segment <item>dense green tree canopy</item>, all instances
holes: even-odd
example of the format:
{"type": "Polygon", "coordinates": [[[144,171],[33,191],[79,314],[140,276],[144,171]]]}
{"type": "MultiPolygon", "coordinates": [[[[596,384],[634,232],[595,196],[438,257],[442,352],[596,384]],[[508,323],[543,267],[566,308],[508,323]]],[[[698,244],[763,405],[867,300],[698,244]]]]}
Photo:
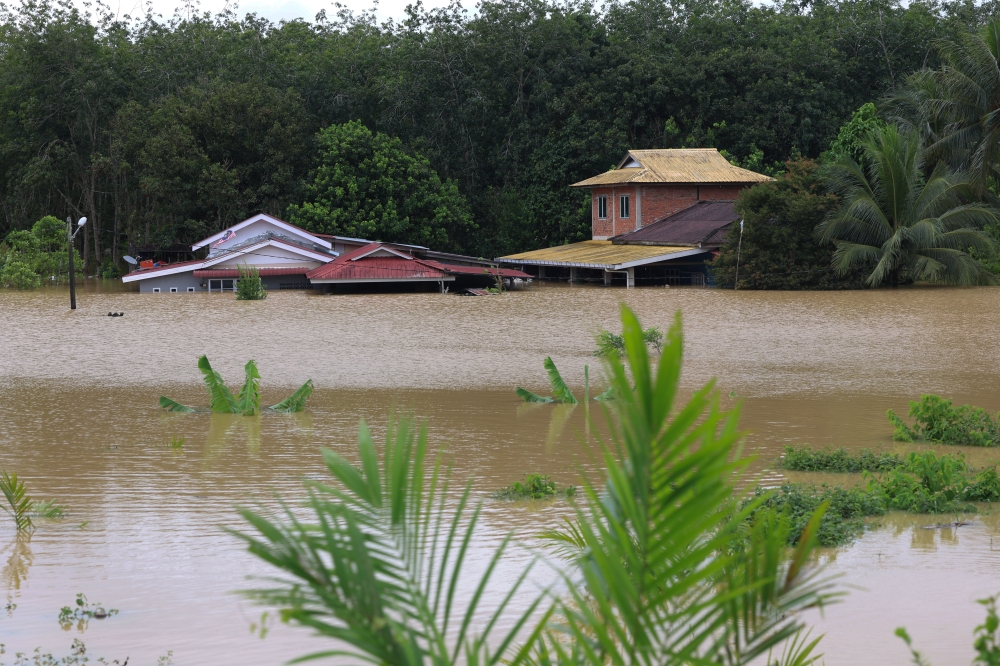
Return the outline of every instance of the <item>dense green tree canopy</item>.
{"type": "Polygon", "coordinates": [[[319,165],[313,138],[319,128],[358,120],[374,132],[400,139],[404,153],[424,155],[443,181],[452,180],[468,202],[478,232],[465,238],[448,238],[467,252],[488,256],[582,239],[590,235],[588,196],[566,185],[606,170],[629,149],[711,145],[727,151],[742,164],[771,165],[795,154],[818,157],[860,106],[901,85],[913,71],[943,64],[933,40],[959,42],[997,13],[997,0],[906,3],[896,0],[845,0],[760,4],[747,0],[621,0],[599,9],[590,3],[541,0],[483,1],[471,12],[455,7],[430,11],[416,4],[403,21],[380,23],[371,15],[346,13],[278,24],[232,15],[124,19],[97,8],[84,16],[67,0],[28,0],[0,13],[0,235],[26,228],[45,214],[90,218],[77,240],[90,267],[137,246],[167,247],[219,229],[255,209],[278,213],[303,202],[308,175],[319,165]]]}
{"type": "Polygon", "coordinates": [[[968,252],[972,248],[985,255],[995,250],[992,239],[983,231],[984,226],[1000,222],[1000,214],[990,205],[976,201],[974,187],[968,174],[951,172],[944,163],[937,163],[928,178],[924,176],[924,155],[918,131],[900,132],[896,126],[891,125],[870,136],[864,143],[866,169],[848,155],[842,155],[826,169],[830,188],[841,197],[842,203],[816,230],[821,243],[835,242],[833,264],[842,274],[861,269],[866,273],[866,284],[871,286],[898,285],[901,279],[930,280],[966,285],[995,282],[992,277],[968,252]]]}
{"type": "Polygon", "coordinates": [[[833,247],[832,243],[818,244],[814,236],[816,225],[838,205],[837,197],[824,191],[819,165],[811,160],[788,161],[785,171],[772,182],[762,183],[742,192],[735,207],[744,220],[741,244],[739,223],[734,224],[711,269],[717,284],[744,289],[822,289],[855,288],[863,285],[858,275],[838,276],[831,266],[833,247]],[[738,285],[735,278],[738,258],[739,262],[738,285]]]}
{"type": "Polygon", "coordinates": [[[304,204],[289,206],[288,221],[317,232],[392,242],[418,244],[443,250],[460,250],[473,226],[466,201],[453,181],[442,182],[424,155],[407,153],[399,139],[372,132],[357,120],[341,125],[332,125],[319,133],[319,163],[306,187],[304,204]]]}

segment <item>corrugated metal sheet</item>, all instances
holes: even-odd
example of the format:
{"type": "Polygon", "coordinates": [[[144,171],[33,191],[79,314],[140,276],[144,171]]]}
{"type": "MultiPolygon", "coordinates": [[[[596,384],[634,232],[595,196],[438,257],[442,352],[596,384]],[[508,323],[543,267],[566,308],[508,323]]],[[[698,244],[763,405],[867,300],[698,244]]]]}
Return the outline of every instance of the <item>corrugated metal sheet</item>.
{"type": "MultiPolygon", "coordinates": [[[[311,269],[307,267],[297,267],[267,268],[257,268],[259,276],[306,275],[311,269]]],[[[193,271],[193,277],[216,278],[239,278],[239,269],[222,269],[210,268],[208,269],[201,269],[193,271]]]]}
{"type": "Polygon", "coordinates": [[[447,264],[431,260],[421,260],[426,263],[452,274],[483,276],[496,276],[498,269],[501,277],[514,278],[532,278],[529,274],[514,269],[477,266],[465,266],[461,265],[447,264]]]}
{"type": "Polygon", "coordinates": [[[690,245],[694,246],[706,244],[722,230],[721,238],[725,238],[724,230],[740,217],[735,211],[735,201],[701,201],[675,214],[668,216],[641,229],[617,236],[611,239],[614,244],[683,245],[690,245]]]}
{"type": "Polygon", "coordinates": [[[646,246],[642,245],[616,245],[609,241],[591,240],[501,257],[499,261],[510,263],[611,269],[636,262],[644,263],[662,258],[669,259],[671,255],[682,253],[691,254],[691,247],[646,246]]]}
{"type": "Polygon", "coordinates": [[[772,180],[767,176],[731,165],[715,148],[632,150],[622,163],[631,157],[641,164],[642,168],[621,168],[575,183],[572,187],[594,187],[603,185],[669,183],[754,183],[772,180]]]}
{"type": "Polygon", "coordinates": [[[445,272],[418,260],[382,256],[378,257],[367,257],[351,262],[332,262],[307,273],[309,280],[326,281],[351,280],[382,280],[386,281],[424,279],[444,279],[449,277],[445,272]]]}

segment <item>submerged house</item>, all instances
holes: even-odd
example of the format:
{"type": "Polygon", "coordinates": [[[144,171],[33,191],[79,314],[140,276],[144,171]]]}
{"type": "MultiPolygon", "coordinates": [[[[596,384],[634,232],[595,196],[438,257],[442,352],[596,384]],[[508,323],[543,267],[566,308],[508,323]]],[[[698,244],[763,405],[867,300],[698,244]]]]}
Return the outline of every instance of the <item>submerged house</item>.
{"type": "Polygon", "coordinates": [[[726,230],[738,218],[732,206],[740,190],[771,179],[767,176],[731,165],[716,149],[631,150],[615,169],[571,185],[591,190],[592,240],[501,257],[498,261],[533,273],[536,277],[612,283],[617,280],[630,287],[640,284],[705,284],[707,279],[706,263],[725,239],[726,230]]]}
{"type": "Polygon", "coordinates": [[[492,286],[498,280],[528,279],[529,275],[518,270],[498,267],[481,259],[433,251],[420,246],[381,243],[362,239],[313,233],[266,214],[258,214],[191,246],[193,252],[208,250],[206,258],[172,263],[142,262],[122,279],[124,283],[136,282],[143,293],[186,293],[235,291],[241,265],[256,267],[266,289],[319,289],[326,293],[372,290],[417,291],[429,289],[447,291],[446,286],[475,287],[492,286]]]}

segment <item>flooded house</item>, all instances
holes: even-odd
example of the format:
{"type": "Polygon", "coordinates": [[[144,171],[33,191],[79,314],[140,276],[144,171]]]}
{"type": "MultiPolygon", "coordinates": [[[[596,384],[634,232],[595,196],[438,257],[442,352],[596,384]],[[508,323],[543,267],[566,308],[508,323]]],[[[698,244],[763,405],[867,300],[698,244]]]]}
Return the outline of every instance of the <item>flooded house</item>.
{"type": "Polygon", "coordinates": [[[343,293],[363,291],[449,291],[452,286],[463,288],[494,286],[498,280],[510,281],[530,278],[527,273],[473,257],[435,251],[422,246],[376,242],[369,240],[310,232],[267,214],[258,214],[192,245],[192,252],[207,252],[204,258],[171,263],[149,260],[137,261],[133,270],[121,279],[126,283],[137,282],[142,293],[168,293],[235,292],[240,267],[246,265],[256,268],[267,290],[318,289],[325,293],[343,293]]]}
{"type": "Polygon", "coordinates": [[[592,240],[499,257],[498,262],[530,273],[537,278],[624,284],[627,288],[639,285],[704,285],[707,281],[707,263],[725,240],[729,227],[740,218],[734,211],[734,201],[742,189],[771,179],[767,176],[732,165],[715,149],[693,149],[630,150],[615,169],[574,184],[570,187],[591,190],[592,240]]]}

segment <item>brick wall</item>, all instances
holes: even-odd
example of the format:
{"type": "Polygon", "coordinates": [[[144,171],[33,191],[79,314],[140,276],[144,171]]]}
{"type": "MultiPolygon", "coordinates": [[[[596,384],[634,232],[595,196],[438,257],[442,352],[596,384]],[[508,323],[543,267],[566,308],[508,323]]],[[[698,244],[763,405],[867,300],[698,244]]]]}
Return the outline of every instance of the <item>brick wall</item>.
{"type": "Polygon", "coordinates": [[[646,226],[666,216],[680,211],[701,200],[734,200],[746,184],[653,184],[619,187],[601,187],[592,189],[592,236],[595,240],[604,239],[646,226]],[[631,214],[629,219],[620,219],[619,214],[619,198],[623,194],[631,197],[631,214]],[[608,200],[608,215],[605,220],[598,217],[598,196],[606,196],[608,200]]]}

